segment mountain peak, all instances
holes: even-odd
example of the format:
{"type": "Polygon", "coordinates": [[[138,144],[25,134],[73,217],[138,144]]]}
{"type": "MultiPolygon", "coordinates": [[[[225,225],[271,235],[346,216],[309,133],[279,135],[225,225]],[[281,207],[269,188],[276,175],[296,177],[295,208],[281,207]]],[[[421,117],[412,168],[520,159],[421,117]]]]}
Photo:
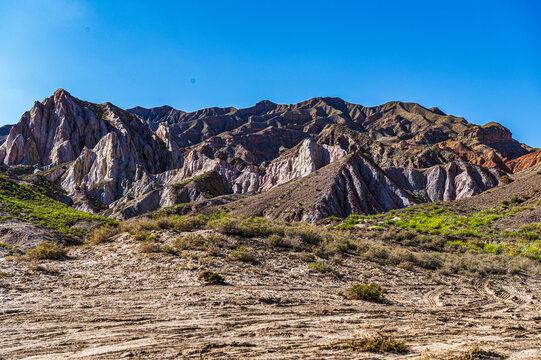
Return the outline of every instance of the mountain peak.
{"type": "Polygon", "coordinates": [[[53,95],[54,97],[69,96],[71,97],[71,94],[66,90],[62,88],[60,88],[56,90],[53,95]]]}

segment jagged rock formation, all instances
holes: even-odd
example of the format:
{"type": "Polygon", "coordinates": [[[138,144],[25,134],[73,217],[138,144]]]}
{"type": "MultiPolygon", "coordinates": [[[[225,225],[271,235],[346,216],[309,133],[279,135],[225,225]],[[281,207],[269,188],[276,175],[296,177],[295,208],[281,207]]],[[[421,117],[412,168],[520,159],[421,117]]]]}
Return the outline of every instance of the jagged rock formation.
{"type": "MultiPolygon", "coordinates": [[[[99,105],[79,100],[60,88],[53,96],[35,104],[10,131],[5,142],[0,147],[0,161],[4,166],[27,165],[67,192],[69,199],[77,209],[123,218],[186,202],[203,202],[212,197],[228,194],[262,194],[255,197],[264,199],[278,188],[316,177],[316,173],[323,170],[326,180],[316,186],[324,197],[298,211],[295,204],[286,202],[276,215],[293,220],[315,221],[327,215],[346,216],[353,212],[372,213],[407,206],[418,201],[452,200],[474,195],[496,185],[501,173],[523,168],[540,161],[533,149],[512,139],[510,131],[495,122],[479,127],[435,108],[428,109],[413,103],[391,102],[373,108],[352,104],[337,98],[316,98],[296,104],[282,106],[265,100],[247,109],[210,108],[188,113],[166,106],[149,109],[138,107],[125,111],[109,103],[99,105]]],[[[258,213],[275,216],[267,203],[258,213]]]]}
{"type": "Polygon", "coordinates": [[[111,208],[103,213],[104,215],[122,219],[126,219],[137,215],[154,211],[160,208],[189,203],[194,202],[199,202],[230,193],[229,189],[225,185],[221,176],[213,170],[198,176],[190,179],[181,183],[177,183],[166,186],[157,186],[155,183],[147,182],[155,186],[149,191],[142,191],[137,189],[138,184],[134,187],[134,191],[127,194],[112,205],[111,208]],[[143,194],[137,197],[137,194],[143,194]]]}
{"type": "Polygon", "coordinates": [[[23,115],[20,122],[12,128],[8,137],[0,149],[0,161],[7,166],[18,164],[35,165],[43,170],[54,169],[45,175],[51,180],[59,183],[61,187],[71,194],[80,191],[87,191],[104,205],[108,205],[122,196],[133,184],[149,174],[159,173],[182,165],[182,156],[152,132],[147,124],[137,117],[109,103],[98,105],[78,100],[61,88],[52,97],[45,99],[42,103],[36,102],[33,108],[23,115]],[[55,167],[64,164],[68,166],[55,167]]]}
{"type": "Polygon", "coordinates": [[[4,143],[8,136],[10,132],[13,125],[5,125],[0,127],[0,145],[4,143]]]}
{"type": "Polygon", "coordinates": [[[498,184],[499,171],[486,169],[459,161],[451,163],[444,167],[438,166],[424,170],[401,168],[382,169],[370,159],[362,155],[352,154],[330,164],[307,176],[277,187],[248,199],[243,199],[227,205],[234,212],[250,216],[263,216],[290,221],[304,221],[312,223],[332,215],[341,217],[345,217],[352,213],[363,214],[373,214],[409,206],[426,201],[445,201],[464,198],[477,194],[498,184]]]}
{"type": "MultiPolygon", "coordinates": [[[[529,153],[532,149],[512,139],[509,130],[496,123],[479,126],[467,122],[462,118],[446,115],[438,109],[427,109],[414,103],[391,102],[375,107],[366,107],[349,103],[337,98],[315,98],[298,104],[280,105],[266,100],[246,109],[213,108],[187,113],[167,107],[149,109],[137,108],[127,110],[141,116],[151,124],[161,123],[169,128],[173,139],[179,147],[204,152],[209,159],[218,158],[240,166],[257,165],[276,158],[284,148],[289,149],[305,138],[318,136],[327,125],[336,124],[366,137],[365,143],[377,141],[381,145],[409,151],[410,157],[429,148],[436,156],[443,156],[448,162],[449,158],[471,161],[476,159],[466,159],[462,153],[456,153],[453,149],[435,145],[455,140],[472,150],[476,157],[485,156],[487,152],[494,152],[492,166],[508,171],[501,163],[529,153]]],[[[437,164],[420,162],[412,165],[420,168],[437,164]]],[[[385,154],[380,161],[391,161],[392,154],[385,154]]]]}

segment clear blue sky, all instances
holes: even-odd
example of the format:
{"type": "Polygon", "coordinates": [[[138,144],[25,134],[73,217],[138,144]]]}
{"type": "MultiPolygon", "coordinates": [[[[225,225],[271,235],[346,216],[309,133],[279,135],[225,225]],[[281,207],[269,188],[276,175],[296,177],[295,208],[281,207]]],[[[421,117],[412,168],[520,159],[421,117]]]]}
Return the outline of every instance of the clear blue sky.
{"type": "Polygon", "coordinates": [[[392,100],[417,102],[427,107],[435,106],[475,123],[500,122],[512,130],[516,139],[541,148],[541,6],[538,1],[509,0],[473,1],[194,1],[88,1],[50,0],[46,1],[0,0],[0,124],[16,123],[24,112],[60,87],[83,99],[95,102],[109,101],[121,107],[170,105],[188,111],[211,106],[247,107],[265,98],[280,103],[293,103],[317,96],[337,96],[351,102],[372,106],[392,100]]]}

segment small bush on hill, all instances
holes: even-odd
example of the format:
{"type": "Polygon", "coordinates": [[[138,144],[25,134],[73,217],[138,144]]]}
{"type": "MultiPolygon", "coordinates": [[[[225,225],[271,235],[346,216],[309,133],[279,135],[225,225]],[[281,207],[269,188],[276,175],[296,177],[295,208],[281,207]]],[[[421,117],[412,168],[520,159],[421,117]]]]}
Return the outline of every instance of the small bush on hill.
{"type": "Polygon", "coordinates": [[[377,335],[358,338],[353,339],[345,341],[345,347],[350,349],[354,351],[362,351],[367,352],[382,353],[384,352],[401,354],[409,352],[409,347],[406,345],[405,340],[397,340],[389,335],[377,334],[377,335]]]}
{"type": "Polygon", "coordinates": [[[500,183],[505,185],[507,184],[509,184],[514,181],[507,175],[505,175],[500,178],[500,183]]]}
{"type": "Polygon", "coordinates": [[[55,242],[44,242],[35,249],[31,250],[26,253],[26,259],[60,259],[64,257],[66,253],[65,249],[59,244],[55,242]]]}
{"type": "Polygon", "coordinates": [[[142,253],[157,253],[162,251],[162,247],[152,238],[151,238],[141,242],[139,246],[139,251],[142,253]]]}
{"type": "Polygon", "coordinates": [[[117,226],[115,226],[108,224],[106,224],[96,229],[95,229],[90,238],[90,242],[93,244],[98,244],[104,242],[108,240],[119,233],[119,230],[117,226]]]}
{"type": "Polygon", "coordinates": [[[374,282],[369,283],[365,282],[359,284],[354,284],[349,288],[344,291],[343,295],[346,299],[355,300],[363,300],[368,301],[379,302],[384,301],[384,295],[387,291],[378,284],[374,282]]]}
{"type": "Polygon", "coordinates": [[[255,260],[255,256],[251,250],[244,246],[240,246],[232,251],[230,254],[230,258],[236,261],[247,262],[254,262],[255,260]]]}
{"type": "Polygon", "coordinates": [[[333,270],[332,266],[322,261],[316,261],[318,262],[313,262],[308,265],[308,267],[312,270],[316,271],[320,273],[329,273],[333,271],[333,270]]]}
{"type": "Polygon", "coordinates": [[[205,270],[200,273],[198,277],[198,280],[206,283],[223,283],[224,281],[224,277],[219,274],[215,272],[209,270],[205,270]]]}

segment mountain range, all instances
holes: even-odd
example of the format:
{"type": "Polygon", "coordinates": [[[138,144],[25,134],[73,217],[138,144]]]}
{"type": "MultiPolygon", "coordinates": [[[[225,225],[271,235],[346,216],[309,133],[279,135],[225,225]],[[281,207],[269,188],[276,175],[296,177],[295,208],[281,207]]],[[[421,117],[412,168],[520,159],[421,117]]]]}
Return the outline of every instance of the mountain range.
{"type": "Polygon", "coordinates": [[[249,108],[210,108],[188,113],[168,107],[122,109],[110,103],[96,104],[78,99],[60,88],[50,97],[37,103],[22,116],[18,124],[1,128],[0,162],[5,169],[18,167],[23,175],[37,174],[41,179],[57,186],[69,199],[68,204],[78,210],[121,219],[125,219],[166,207],[176,207],[181,211],[199,206],[212,208],[220,205],[238,213],[314,223],[329,216],[346,217],[351,214],[372,214],[407,207],[418,203],[454,200],[473,196],[496,186],[502,176],[529,168],[541,162],[541,152],[515,140],[509,130],[498,123],[490,122],[482,126],[469,123],[463,118],[446,114],[436,107],[426,108],[418,104],[395,101],[372,107],[351,104],[339,98],[314,98],[297,104],[285,105],[262,101],[249,108]]]}

